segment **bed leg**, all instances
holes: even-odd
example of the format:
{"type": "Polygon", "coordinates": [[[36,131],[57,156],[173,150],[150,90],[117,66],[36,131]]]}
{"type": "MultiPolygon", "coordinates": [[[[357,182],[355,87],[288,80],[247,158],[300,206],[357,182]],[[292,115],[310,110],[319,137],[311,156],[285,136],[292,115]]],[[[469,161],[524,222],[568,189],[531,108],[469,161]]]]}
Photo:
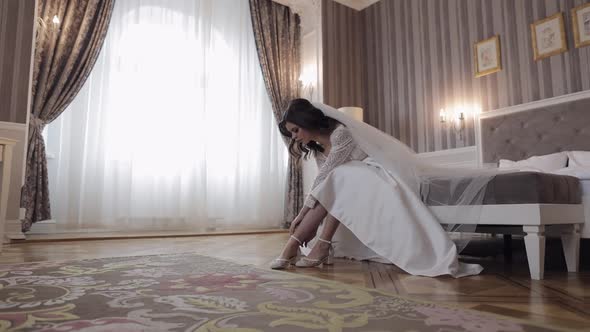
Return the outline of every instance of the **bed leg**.
{"type": "Polygon", "coordinates": [[[545,244],[545,226],[523,226],[523,230],[526,234],[524,240],[531,277],[534,280],[539,280],[543,279],[544,273],[545,244]]]}
{"type": "Polygon", "coordinates": [[[578,272],[579,262],[580,233],[580,225],[574,224],[567,228],[570,231],[562,233],[561,237],[563,250],[566,261],[567,267],[569,272],[578,272]]]}
{"type": "Polygon", "coordinates": [[[510,234],[504,234],[503,237],[504,244],[503,249],[504,258],[506,262],[511,262],[512,260],[512,235],[510,234]]]}

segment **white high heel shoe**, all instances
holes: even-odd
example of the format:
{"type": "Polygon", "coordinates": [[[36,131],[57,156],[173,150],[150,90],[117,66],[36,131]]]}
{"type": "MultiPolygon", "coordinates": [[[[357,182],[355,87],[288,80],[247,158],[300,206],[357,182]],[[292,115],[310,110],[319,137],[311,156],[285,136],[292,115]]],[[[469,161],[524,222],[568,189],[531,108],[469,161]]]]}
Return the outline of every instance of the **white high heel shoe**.
{"type": "Polygon", "coordinates": [[[295,265],[297,267],[301,267],[305,268],[319,266],[324,264],[327,265],[332,265],[333,263],[334,250],[333,249],[332,242],[318,237],[318,241],[326,243],[330,245],[327,255],[318,259],[312,259],[305,257],[298,261],[295,265]]]}
{"type": "MultiPolygon", "coordinates": [[[[271,263],[270,268],[273,269],[280,270],[288,268],[290,265],[294,265],[298,260],[301,255],[300,249],[298,247],[297,252],[294,256],[293,256],[289,258],[283,258],[281,257],[277,258],[271,263]]],[[[303,243],[296,237],[292,235],[291,234],[290,239],[294,239],[299,245],[300,247],[303,243]]]]}

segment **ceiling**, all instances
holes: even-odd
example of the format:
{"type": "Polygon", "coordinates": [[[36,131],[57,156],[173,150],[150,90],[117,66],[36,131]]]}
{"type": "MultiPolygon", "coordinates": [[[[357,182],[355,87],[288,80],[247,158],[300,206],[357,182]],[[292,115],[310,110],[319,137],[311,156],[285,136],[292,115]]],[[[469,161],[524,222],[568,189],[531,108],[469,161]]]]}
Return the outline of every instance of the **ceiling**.
{"type": "Polygon", "coordinates": [[[380,0],[333,0],[349,7],[360,11],[379,1],[380,0]]]}
{"type": "MultiPolygon", "coordinates": [[[[315,30],[320,20],[320,4],[321,0],[272,0],[289,7],[294,12],[300,15],[301,21],[301,32],[303,36],[315,30]]],[[[358,11],[362,10],[379,1],[380,0],[332,0],[358,11]]]]}
{"type": "MultiPolygon", "coordinates": [[[[359,11],[379,1],[380,0],[333,0],[339,3],[359,11]]],[[[313,6],[313,0],[272,0],[274,1],[290,7],[300,7],[313,6]]]]}

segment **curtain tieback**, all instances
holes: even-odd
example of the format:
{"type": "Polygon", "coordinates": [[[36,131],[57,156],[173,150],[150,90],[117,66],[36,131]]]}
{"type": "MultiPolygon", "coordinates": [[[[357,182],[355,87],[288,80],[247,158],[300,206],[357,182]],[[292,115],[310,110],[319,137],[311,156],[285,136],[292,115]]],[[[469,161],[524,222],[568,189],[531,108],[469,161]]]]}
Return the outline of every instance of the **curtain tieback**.
{"type": "Polygon", "coordinates": [[[33,115],[31,115],[29,121],[30,126],[32,126],[35,128],[39,128],[40,131],[45,125],[45,122],[37,117],[33,115]]]}

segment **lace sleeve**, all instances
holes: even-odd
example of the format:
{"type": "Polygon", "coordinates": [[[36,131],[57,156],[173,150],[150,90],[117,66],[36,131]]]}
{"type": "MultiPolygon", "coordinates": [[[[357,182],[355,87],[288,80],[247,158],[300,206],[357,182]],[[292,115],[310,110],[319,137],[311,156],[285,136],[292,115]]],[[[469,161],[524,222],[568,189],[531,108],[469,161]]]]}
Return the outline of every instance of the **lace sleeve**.
{"type": "MultiPolygon", "coordinates": [[[[308,194],[306,198],[305,197],[304,205],[310,208],[314,208],[317,201],[314,197],[308,194]]],[[[320,170],[325,162],[326,158],[322,155],[316,155],[315,158],[317,169],[320,170]]]]}
{"type": "MultiPolygon", "coordinates": [[[[311,191],[324,180],[333,169],[349,160],[351,154],[356,147],[356,145],[349,130],[345,126],[340,126],[335,129],[330,138],[331,144],[331,149],[325,161],[319,159],[317,160],[318,166],[318,174],[315,179],[310,191],[311,191]]],[[[316,201],[314,197],[310,195],[308,195],[304,204],[312,209],[315,205],[316,201]]]]}

